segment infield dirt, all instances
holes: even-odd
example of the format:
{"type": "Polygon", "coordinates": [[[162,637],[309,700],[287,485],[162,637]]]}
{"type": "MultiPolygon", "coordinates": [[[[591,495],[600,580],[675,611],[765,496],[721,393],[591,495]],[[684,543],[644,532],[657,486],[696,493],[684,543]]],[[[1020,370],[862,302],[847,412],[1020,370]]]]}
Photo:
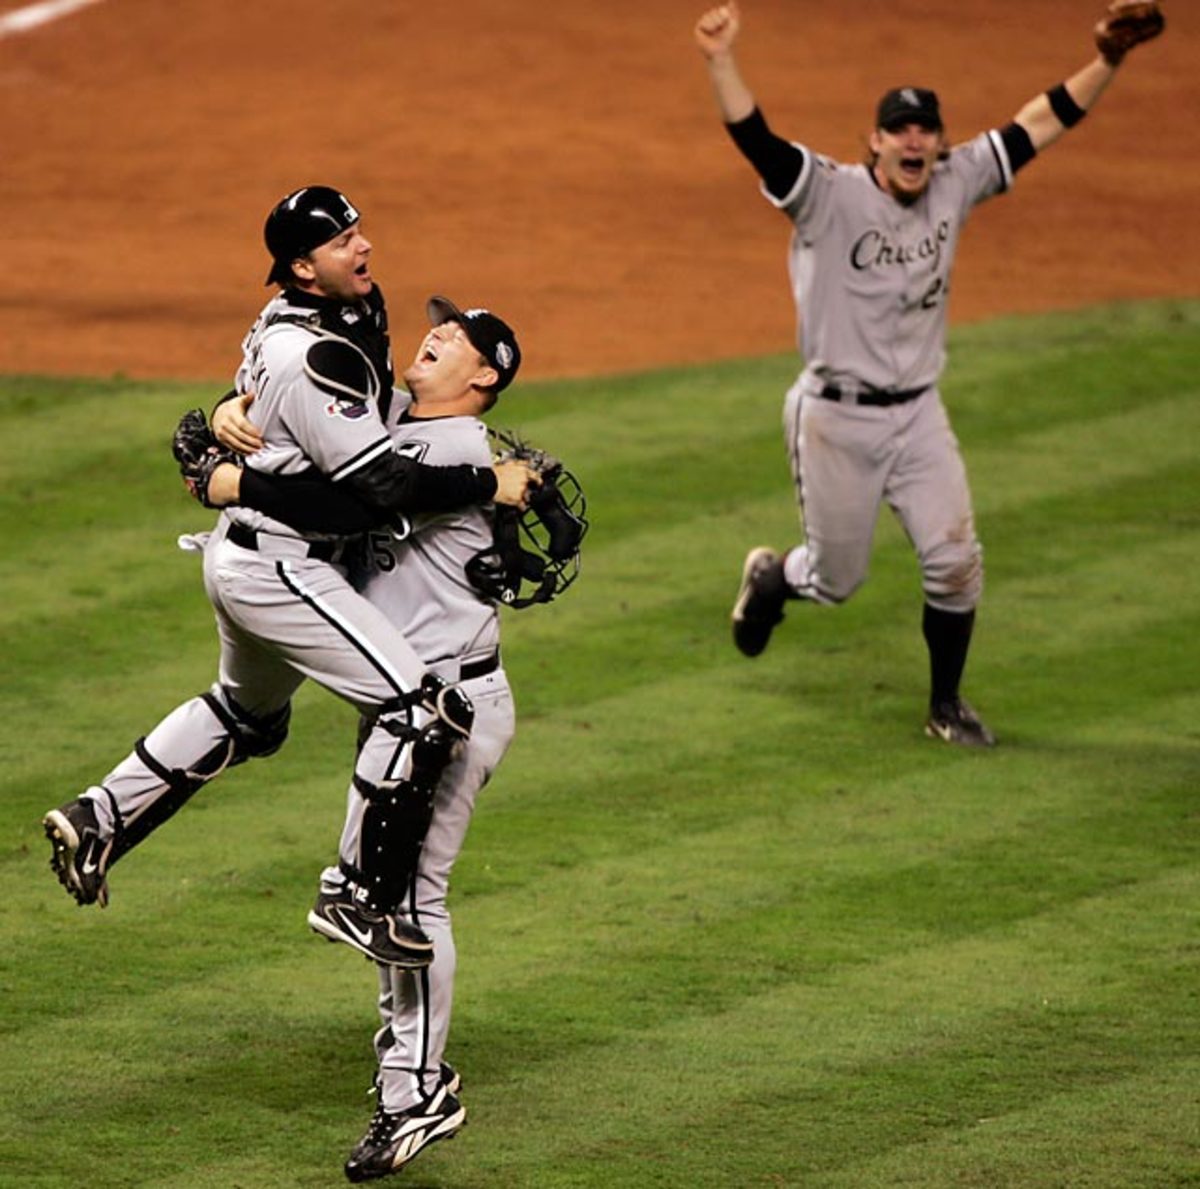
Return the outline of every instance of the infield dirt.
{"type": "MultiPolygon", "coordinates": [[[[1,371],[222,379],[233,374],[240,337],[264,298],[263,215],[286,190],[315,181],[341,186],[363,210],[402,357],[423,328],[423,299],[434,291],[501,311],[521,332],[528,376],[590,374],[791,349],[793,330],[784,259],[788,225],[759,198],[755,178],[722,132],[690,30],[701,6],[675,0],[533,3],[463,0],[445,8],[397,3],[323,4],[310,0],[109,0],[0,44],[0,90],[6,146],[0,180],[4,212],[1,371]]],[[[1097,300],[1200,293],[1200,120],[1196,120],[1200,13],[1169,3],[1167,35],[1133,55],[1093,116],[1020,176],[1013,194],[976,211],[955,272],[954,321],[1082,305],[1097,300]]],[[[859,158],[877,95],[888,86],[916,81],[940,91],[952,139],[1006,122],[1030,96],[1067,76],[1091,55],[1089,28],[1101,6],[1092,0],[864,0],[825,7],[796,0],[746,1],[741,58],[748,79],[777,131],[845,160],[859,158]]]]}

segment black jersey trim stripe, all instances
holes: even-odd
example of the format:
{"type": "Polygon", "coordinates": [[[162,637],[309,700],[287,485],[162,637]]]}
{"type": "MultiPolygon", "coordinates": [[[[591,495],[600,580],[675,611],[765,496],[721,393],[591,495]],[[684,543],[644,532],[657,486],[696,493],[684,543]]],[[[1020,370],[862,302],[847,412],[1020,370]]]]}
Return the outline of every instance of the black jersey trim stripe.
{"type": "MultiPolygon", "coordinates": [[[[351,624],[326,602],[306,588],[294,570],[285,561],[277,561],[275,567],[277,575],[286,587],[345,639],[380,675],[395,692],[399,696],[412,692],[416,687],[407,683],[404,679],[371,644],[369,640],[356,631],[351,624]]],[[[413,654],[415,663],[420,663],[413,654]]]]}
{"type": "Polygon", "coordinates": [[[392,444],[390,436],[385,434],[382,438],[378,439],[331,472],[329,476],[332,481],[336,482],[355,472],[364,466],[392,450],[392,444]]]}

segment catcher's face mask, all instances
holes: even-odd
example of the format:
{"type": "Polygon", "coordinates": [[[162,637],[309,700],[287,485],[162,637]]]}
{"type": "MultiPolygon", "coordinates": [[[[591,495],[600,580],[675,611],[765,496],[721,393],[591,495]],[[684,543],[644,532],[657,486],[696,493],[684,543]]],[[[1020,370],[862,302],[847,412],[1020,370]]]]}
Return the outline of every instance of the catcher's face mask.
{"type": "Polygon", "coordinates": [[[580,571],[580,546],[588,528],[585,496],[573,474],[560,466],[554,471],[543,474],[543,484],[533,492],[528,509],[522,512],[507,506],[495,507],[492,547],[477,554],[466,567],[467,577],[474,587],[488,598],[517,609],[554,600],[574,582],[580,571]]]}

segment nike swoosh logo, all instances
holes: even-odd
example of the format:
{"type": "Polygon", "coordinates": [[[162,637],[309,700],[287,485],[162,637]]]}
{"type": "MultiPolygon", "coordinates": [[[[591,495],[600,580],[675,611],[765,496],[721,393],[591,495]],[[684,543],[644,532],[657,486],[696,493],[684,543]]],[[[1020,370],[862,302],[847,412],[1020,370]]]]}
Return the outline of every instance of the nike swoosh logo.
{"type": "Polygon", "coordinates": [[[363,945],[369,945],[373,938],[373,931],[368,928],[365,932],[361,931],[349,920],[344,915],[340,914],[339,915],[341,925],[363,945]]]}
{"type": "Polygon", "coordinates": [[[929,725],[933,732],[944,741],[951,742],[952,732],[952,728],[948,725],[943,725],[932,721],[929,725]]]}
{"type": "Polygon", "coordinates": [[[81,871],[84,876],[95,874],[98,870],[98,864],[90,859],[86,859],[81,866],[81,871]]]}

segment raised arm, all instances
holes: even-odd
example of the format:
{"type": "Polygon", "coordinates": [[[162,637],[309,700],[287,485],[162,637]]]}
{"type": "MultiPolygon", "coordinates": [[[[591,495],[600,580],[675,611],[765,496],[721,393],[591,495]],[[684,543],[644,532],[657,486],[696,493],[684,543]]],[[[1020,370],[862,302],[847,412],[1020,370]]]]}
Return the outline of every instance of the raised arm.
{"type": "Polygon", "coordinates": [[[740,30],[740,15],[736,1],[707,10],[697,22],[694,31],[696,42],[707,63],[719,110],[727,130],[737,147],[759,174],[768,192],[781,201],[792,191],[805,163],[805,156],[802,150],[776,135],[769,127],[752,93],[742,78],[734,56],[733,47],[740,30]]]}
{"type": "Polygon", "coordinates": [[[740,14],[737,3],[732,2],[709,9],[697,21],[694,31],[695,40],[706,61],[719,108],[723,119],[728,124],[738,123],[751,115],[756,107],[755,98],[742,78],[734,53],[734,45],[740,31],[740,14]]]}
{"type": "Polygon", "coordinates": [[[1078,123],[1094,105],[1115,77],[1117,69],[1130,49],[1161,34],[1165,24],[1156,0],[1115,0],[1092,32],[1100,55],[1055,87],[1031,99],[1013,119],[1028,135],[1035,151],[1039,151],[1057,141],[1067,129],[1078,123]]]}

